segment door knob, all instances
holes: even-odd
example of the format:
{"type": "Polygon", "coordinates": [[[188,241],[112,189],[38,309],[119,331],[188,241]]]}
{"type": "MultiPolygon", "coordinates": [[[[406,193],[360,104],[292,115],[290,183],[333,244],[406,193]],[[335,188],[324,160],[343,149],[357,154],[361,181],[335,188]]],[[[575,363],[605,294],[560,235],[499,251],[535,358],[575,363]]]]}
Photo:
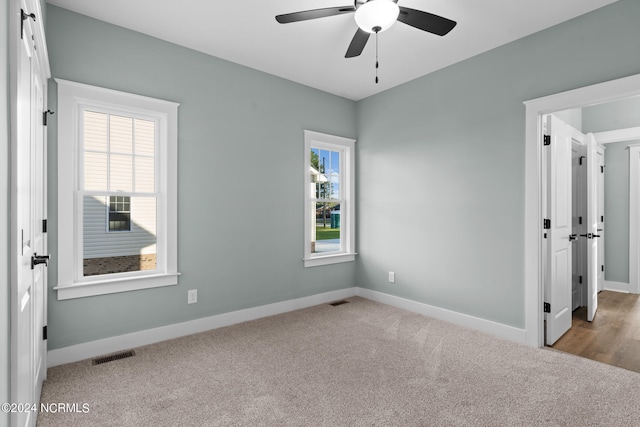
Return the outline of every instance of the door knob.
{"type": "Polygon", "coordinates": [[[599,237],[601,236],[596,234],[590,233],[586,233],[588,234],[580,234],[581,237],[587,237],[585,238],[590,239],[599,237]]]}
{"type": "Polygon", "coordinates": [[[34,269],[36,265],[43,264],[45,264],[45,266],[48,266],[48,260],[50,259],[50,255],[38,255],[34,252],[31,259],[31,269],[34,269]]]}

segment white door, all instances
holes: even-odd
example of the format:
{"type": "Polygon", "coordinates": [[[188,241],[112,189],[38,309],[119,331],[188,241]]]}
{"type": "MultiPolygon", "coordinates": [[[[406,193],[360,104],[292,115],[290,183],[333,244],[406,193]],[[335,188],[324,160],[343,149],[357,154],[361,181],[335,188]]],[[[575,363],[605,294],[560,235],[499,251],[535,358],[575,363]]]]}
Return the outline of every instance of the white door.
{"type": "Polygon", "coordinates": [[[550,136],[549,145],[542,148],[546,151],[547,195],[547,218],[549,222],[545,230],[547,237],[545,284],[545,302],[549,306],[545,316],[546,326],[545,343],[550,346],[561,337],[571,327],[572,315],[572,242],[570,238],[572,234],[572,172],[571,164],[572,150],[572,136],[570,128],[565,123],[553,116],[547,116],[547,132],[550,136]]]}
{"type": "Polygon", "coordinates": [[[36,71],[33,76],[33,105],[34,121],[33,148],[31,162],[33,166],[32,173],[31,199],[33,223],[32,228],[34,256],[40,256],[40,264],[33,265],[33,322],[34,340],[33,344],[34,354],[33,364],[34,380],[33,387],[35,391],[36,400],[38,399],[46,373],[46,364],[47,342],[44,336],[44,328],[47,323],[46,319],[48,271],[46,266],[48,254],[47,235],[45,231],[47,215],[46,193],[47,185],[46,152],[46,128],[44,124],[45,95],[44,97],[45,84],[42,73],[36,71]]]}
{"type": "Polygon", "coordinates": [[[598,244],[599,240],[598,227],[599,222],[598,213],[597,181],[599,171],[596,170],[598,162],[596,148],[597,144],[592,133],[586,135],[587,161],[587,209],[586,222],[587,226],[586,233],[580,236],[586,238],[587,244],[587,320],[591,322],[594,318],[597,310],[597,299],[598,289],[597,285],[598,277],[598,244]]]}
{"type": "Polygon", "coordinates": [[[604,214],[604,173],[605,169],[604,160],[604,147],[600,145],[597,145],[596,150],[597,159],[596,163],[597,183],[597,214],[598,226],[597,233],[600,237],[598,239],[597,259],[598,271],[597,288],[598,292],[604,290],[605,271],[604,252],[605,245],[604,214]]]}
{"type": "MultiPolygon", "coordinates": [[[[582,233],[583,224],[580,218],[583,214],[583,210],[584,196],[582,192],[584,185],[581,175],[583,168],[583,155],[584,147],[582,141],[579,141],[574,138],[572,142],[572,234],[577,236],[582,233]]],[[[583,284],[581,278],[583,274],[582,270],[584,263],[581,257],[582,252],[577,239],[574,242],[572,252],[572,311],[583,305],[583,284]]]]}
{"type": "MultiPolygon", "coordinates": [[[[46,81],[35,54],[32,19],[23,20],[23,37],[16,36],[17,57],[16,64],[15,132],[12,136],[12,174],[11,178],[12,216],[12,288],[11,321],[12,325],[11,384],[11,399],[14,403],[35,405],[39,403],[40,392],[46,372],[46,345],[43,341],[43,327],[46,321],[46,288],[47,284],[46,267],[32,264],[35,254],[42,255],[47,251],[46,237],[42,228],[46,210],[45,131],[42,119],[46,93],[46,81]]],[[[35,426],[37,413],[33,411],[19,411],[12,414],[11,422],[13,426],[35,426]]],[[[20,19],[19,10],[11,16],[20,19]]],[[[27,11],[25,3],[21,1],[20,6],[27,11]]]]}

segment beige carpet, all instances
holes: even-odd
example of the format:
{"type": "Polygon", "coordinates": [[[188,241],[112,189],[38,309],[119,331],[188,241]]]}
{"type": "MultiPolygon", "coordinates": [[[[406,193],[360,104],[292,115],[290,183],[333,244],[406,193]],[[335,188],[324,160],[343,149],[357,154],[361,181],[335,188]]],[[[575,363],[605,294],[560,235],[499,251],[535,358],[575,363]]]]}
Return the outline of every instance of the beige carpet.
{"type": "Polygon", "coordinates": [[[594,426],[640,426],[640,374],[547,349],[535,349],[357,297],[340,306],[322,305],[135,349],[135,357],[93,366],[89,360],[50,369],[41,395],[44,403],[57,402],[87,404],[87,413],[40,413],[37,426],[447,426],[594,426]]]}

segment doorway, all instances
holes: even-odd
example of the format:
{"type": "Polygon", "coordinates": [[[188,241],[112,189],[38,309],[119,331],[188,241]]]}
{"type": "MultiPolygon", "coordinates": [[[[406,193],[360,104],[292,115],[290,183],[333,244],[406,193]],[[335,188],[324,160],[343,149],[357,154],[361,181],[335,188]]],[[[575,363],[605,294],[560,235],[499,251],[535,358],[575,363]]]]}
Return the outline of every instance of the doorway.
{"type": "MultiPolygon", "coordinates": [[[[598,291],[602,291],[598,296],[598,316],[591,322],[586,321],[588,314],[585,307],[574,307],[572,328],[553,345],[555,349],[640,373],[640,341],[635,337],[640,313],[640,294],[631,292],[630,283],[634,283],[631,272],[637,269],[633,265],[638,256],[631,253],[631,226],[640,220],[630,213],[630,207],[638,205],[633,196],[638,194],[638,189],[633,187],[640,179],[636,172],[640,159],[635,152],[640,150],[640,97],[632,97],[615,101],[577,109],[562,114],[565,118],[580,117],[577,126],[587,131],[593,131],[594,139],[606,150],[599,158],[606,157],[606,169],[603,161],[598,160],[598,192],[601,197],[605,191],[599,190],[606,187],[609,193],[604,197],[606,203],[599,196],[598,203],[605,208],[597,213],[599,221],[606,222],[607,239],[598,246],[598,260],[603,259],[600,249],[608,251],[606,262],[598,261],[598,291]]],[[[603,225],[597,232],[604,237],[603,225]]]]}
{"type": "Polygon", "coordinates": [[[525,316],[526,340],[529,345],[541,348],[544,344],[544,288],[543,239],[545,206],[543,202],[542,159],[543,136],[542,119],[544,115],[559,111],[604,103],[640,95],[640,74],[628,77],[528,101],[525,102],[526,110],[525,185],[525,316]]]}
{"type": "Polygon", "coordinates": [[[572,327],[572,316],[575,321],[576,309],[584,307],[585,321],[593,322],[598,306],[598,294],[603,288],[604,260],[604,148],[598,144],[593,132],[583,133],[582,108],[544,115],[543,128],[545,137],[543,153],[543,210],[545,214],[543,241],[543,248],[545,319],[545,345],[552,345],[572,327]]]}

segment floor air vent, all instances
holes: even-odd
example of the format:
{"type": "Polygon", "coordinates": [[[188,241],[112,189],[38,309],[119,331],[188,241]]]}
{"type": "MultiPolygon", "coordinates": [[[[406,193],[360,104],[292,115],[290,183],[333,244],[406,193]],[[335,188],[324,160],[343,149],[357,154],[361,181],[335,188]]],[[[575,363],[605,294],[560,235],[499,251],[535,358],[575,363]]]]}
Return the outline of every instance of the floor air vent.
{"type": "Polygon", "coordinates": [[[347,304],[349,302],[345,300],[341,300],[343,301],[339,301],[335,302],[329,304],[332,306],[338,306],[343,304],[347,304]]]}
{"type": "Polygon", "coordinates": [[[122,352],[113,354],[99,357],[92,359],[92,365],[93,366],[113,361],[128,358],[136,355],[134,350],[130,350],[122,352]]]}

